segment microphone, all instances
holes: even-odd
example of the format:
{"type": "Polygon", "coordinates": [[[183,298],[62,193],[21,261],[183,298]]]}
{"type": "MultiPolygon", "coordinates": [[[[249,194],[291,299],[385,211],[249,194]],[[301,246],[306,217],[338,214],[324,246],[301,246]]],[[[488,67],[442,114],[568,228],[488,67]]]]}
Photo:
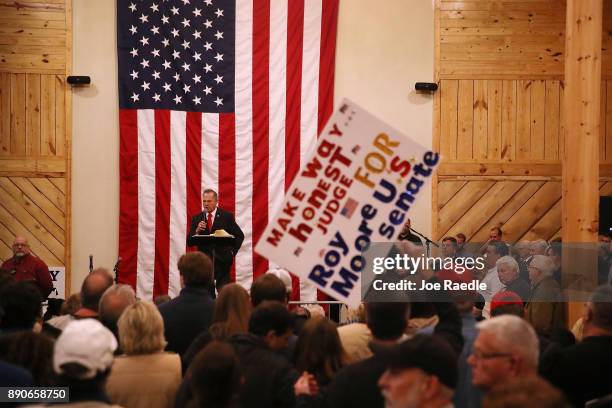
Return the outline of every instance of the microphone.
{"type": "Polygon", "coordinates": [[[93,270],[93,256],[91,253],[89,256],[89,272],[91,273],[93,270]]]}
{"type": "Polygon", "coordinates": [[[122,259],[121,256],[118,256],[116,263],[113,269],[113,270],[115,274],[115,283],[118,283],[118,276],[119,266],[122,259]]]}
{"type": "Polygon", "coordinates": [[[119,256],[117,260],[115,265],[114,266],[113,271],[115,271],[116,272],[119,268],[120,263],[122,259],[120,256],[119,256]]]}

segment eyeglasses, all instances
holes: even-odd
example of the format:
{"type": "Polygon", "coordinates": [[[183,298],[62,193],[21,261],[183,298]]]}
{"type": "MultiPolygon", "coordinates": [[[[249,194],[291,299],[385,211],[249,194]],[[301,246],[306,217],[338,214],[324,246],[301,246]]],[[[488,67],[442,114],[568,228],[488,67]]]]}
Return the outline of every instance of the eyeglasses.
{"type": "Polygon", "coordinates": [[[486,353],[481,351],[475,348],[472,354],[472,355],[475,359],[480,360],[487,360],[499,358],[511,358],[513,354],[509,353],[486,353]]]}

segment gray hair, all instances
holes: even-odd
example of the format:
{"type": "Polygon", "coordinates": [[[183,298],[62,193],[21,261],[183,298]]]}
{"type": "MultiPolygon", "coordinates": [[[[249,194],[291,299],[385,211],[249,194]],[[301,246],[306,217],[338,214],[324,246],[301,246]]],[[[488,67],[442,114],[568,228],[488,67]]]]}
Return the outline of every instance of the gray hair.
{"type": "Polygon", "coordinates": [[[500,258],[496,261],[496,267],[499,269],[500,266],[509,266],[510,268],[518,273],[519,269],[519,266],[516,260],[512,257],[508,255],[507,255],[500,258]]]}
{"type": "Polygon", "coordinates": [[[550,276],[553,274],[555,267],[553,260],[549,257],[544,255],[534,255],[528,266],[540,270],[543,275],[550,276]]]}
{"type": "Polygon", "coordinates": [[[482,332],[487,332],[493,335],[501,346],[509,350],[522,356],[525,362],[532,366],[532,368],[537,369],[539,356],[539,341],[535,331],[531,325],[519,317],[512,315],[500,315],[479,323],[475,326],[482,332]]]}
{"type": "MultiPolygon", "coordinates": [[[[116,284],[109,287],[103,294],[100,299],[99,306],[99,312],[102,317],[108,314],[113,315],[119,311],[114,308],[110,308],[107,304],[110,300],[112,298],[118,299],[123,306],[122,312],[126,307],[136,303],[136,295],[134,290],[130,285],[124,284],[116,284]]],[[[119,316],[107,316],[115,320],[119,318],[119,316]]]]}
{"type": "Polygon", "coordinates": [[[529,249],[531,244],[530,241],[524,240],[522,241],[516,242],[514,245],[514,249],[517,250],[525,249],[529,249]]]}
{"type": "Polygon", "coordinates": [[[544,253],[548,247],[548,244],[545,240],[541,239],[537,239],[539,240],[532,241],[530,245],[532,249],[536,250],[541,249],[544,253]]]}

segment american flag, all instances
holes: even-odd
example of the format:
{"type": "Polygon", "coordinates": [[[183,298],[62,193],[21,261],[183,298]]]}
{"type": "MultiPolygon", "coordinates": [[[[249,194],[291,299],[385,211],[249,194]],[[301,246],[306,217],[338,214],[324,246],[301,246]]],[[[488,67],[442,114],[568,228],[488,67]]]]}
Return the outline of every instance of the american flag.
{"type": "MultiPolygon", "coordinates": [[[[161,294],[178,295],[180,288],[177,260],[187,249],[185,241],[191,217],[201,211],[201,192],[205,187],[219,192],[219,206],[235,214],[237,222],[245,233],[245,240],[236,258],[232,278],[248,289],[254,279],[271,266],[253,250],[268,221],[280,207],[286,190],[302,164],[313,149],[319,132],[332,112],[338,0],[117,0],[120,120],[120,215],[119,254],[122,259],[119,281],[135,286],[139,298],[148,299],[161,294]]],[[[316,298],[316,290],[294,280],[294,297],[309,300],[316,298]]]]}

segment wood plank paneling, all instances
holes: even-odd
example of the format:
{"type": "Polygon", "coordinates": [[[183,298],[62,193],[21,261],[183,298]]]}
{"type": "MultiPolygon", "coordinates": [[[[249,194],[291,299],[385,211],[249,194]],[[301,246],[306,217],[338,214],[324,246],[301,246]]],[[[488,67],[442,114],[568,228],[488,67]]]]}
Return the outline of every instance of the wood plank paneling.
{"type": "Polygon", "coordinates": [[[63,157],[66,153],[66,107],[65,102],[66,84],[63,76],[55,75],[55,93],[56,97],[55,104],[55,144],[53,149],[55,155],[63,157]]]}
{"type": "Polygon", "coordinates": [[[473,157],[473,134],[474,102],[474,83],[470,80],[459,81],[458,98],[458,116],[457,145],[457,159],[467,159],[473,157]]]}
{"type": "MultiPolygon", "coordinates": [[[[47,231],[59,242],[63,245],[65,244],[65,232],[64,226],[59,226],[37,205],[21,190],[13,183],[9,177],[0,177],[0,190],[6,197],[10,197],[23,208],[47,231]]],[[[51,180],[66,180],[64,179],[56,178],[51,180]]]]}
{"type": "MultiPolygon", "coordinates": [[[[606,91],[605,95],[607,100],[610,99],[611,103],[606,103],[606,115],[605,138],[605,146],[601,146],[599,147],[605,149],[605,161],[612,162],[612,85],[612,81],[606,81],[606,91]]],[[[602,93],[602,98],[604,96],[602,93]]]]}
{"type": "MultiPolygon", "coordinates": [[[[436,4],[436,78],[440,81],[441,99],[433,118],[439,118],[440,144],[443,160],[438,168],[434,193],[435,218],[433,229],[437,238],[463,231],[471,241],[487,241],[490,227],[502,225],[506,240],[552,239],[561,233],[561,164],[565,158],[565,136],[566,119],[563,114],[565,34],[565,0],[438,0],[436,4]]],[[[604,2],[600,132],[599,144],[600,174],[603,194],[608,184],[612,193],[612,113],[612,5],[604,2]]]]}
{"type": "Polygon", "coordinates": [[[41,130],[40,153],[42,156],[55,155],[55,124],[56,112],[55,112],[56,96],[55,75],[45,75],[41,77],[41,130]]]}
{"type": "Polygon", "coordinates": [[[27,235],[33,252],[51,266],[66,265],[66,282],[70,282],[70,187],[65,180],[70,179],[70,96],[64,79],[70,74],[72,54],[71,46],[72,8],[71,0],[0,0],[0,198],[0,261],[12,255],[10,248],[15,234],[27,235]]]}
{"type": "Polygon", "coordinates": [[[605,79],[600,82],[600,99],[599,138],[599,158],[600,162],[605,161],[605,146],[606,124],[606,88],[607,88],[605,79]]]}
{"type": "MultiPolygon", "coordinates": [[[[524,79],[562,79],[564,74],[565,30],[565,0],[549,0],[543,1],[529,0],[527,1],[440,1],[438,16],[440,60],[439,70],[440,79],[524,79]]],[[[605,1],[604,7],[602,38],[602,76],[607,79],[612,77],[612,7],[605,1]]]]}
{"type": "Polygon", "coordinates": [[[12,73],[47,74],[56,74],[65,75],[67,60],[66,40],[68,35],[66,16],[66,3],[42,1],[32,2],[0,0],[0,71],[12,73]]]}
{"type": "MultiPolygon", "coordinates": [[[[440,127],[441,152],[444,160],[464,160],[468,159],[513,161],[517,160],[558,161],[561,157],[563,123],[561,116],[561,107],[563,87],[559,80],[460,80],[441,80],[440,127]]],[[[602,141],[603,161],[612,162],[612,157],[605,152],[607,144],[602,141]]],[[[612,112],[601,115],[612,122],[612,112]]],[[[612,132],[611,127],[603,125],[601,131],[612,132]]]]}
{"type": "Polygon", "coordinates": [[[515,148],[516,144],[516,135],[517,95],[517,81],[505,80],[503,81],[502,100],[502,124],[501,147],[501,160],[514,160],[516,157],[516,152],[515,148]]]}
{"type": "Polygon", "coordinates": [[[40,92],[41,80],[40,75],[36,74],[27,74],[26,79],[26,93],[27,99],[25,109],[26,107],[26,132],[25,155],[30,156],[36,156],[40,155],[40,137],[41,115],[40,104],[41,96],[40,92]]]}
{"type": "Polygon", "coordinates": [[[531,87],[532,81],[526,80],[519,80],[517,83],[517,121],[516,144],[516,159],[526,159],[530,157],[531,141],[531,87]]]}
{"type": "Polygon", "coordinates": [[[488,80],[488,106],[487,129],[487,151],[486,158],[500,160],[501,156],[502,128],[502,80],[488,80]]]}
{"type": "Polygon", "coordinates": [[[441,101],[440,106],[440,150],[442,157],[448,160],[457,158],[457,140],[458,118],[458,81],[452,80],[446,80],[441,82],[440,91],[440,97],[441,101]]]}
{"type": "MultiPolygon", "coordinates": [[[[55,157],[51,157],[35,159],[24,157],[0,157],[0,172],[7,173],[13,172],[26,173],[47,173],[65,173],[67,170],[65,158],[55,157]]],[[[64,174],[59,174],[56,176],[61,176],[64,174]]]]}
{"type": "Polygon", "coordinates": [[[467,211],[455,225],[443,235],[455,235],[461,231],[468,237],[472,236],[484,225],[488,222],[495,213],[499,210],[500,206],[502,206],[526,183],[521,181],[496,182],[487,193],[467,211]]]}
{"type": "Polygon", "coordinates": [[[25,155],[26,125],[26,87],[25,74],[11,74],[11,153],[17,155],[25,155]]]}
{"type": "Polygon", "coordinates": [[[544,182],[538,181],[529,181],[509,200],[502,206],[499,209],[483,227],[473,235],[470,239],[475,242],[484,242],[488,239],[490,228],[494,226],[504,226],[530,198],[540,189],[544,182]]]}
{"type": "Polygon", "coordinates": [[[544,159],[549,160],[555,160],[559,158],[559,122],[560,116],[559,81],[553,80],[551,81],[546,81],[546,93],[544,118],[545,122],[544,155],[544,159]]]}
{"type": "Polygon", "coordinates": [[[517,240],[522,241],[522,240],[531,241],[541,239],[549,240],[556,237],[557,233],[559,230],[561,218],[561,200],[559,200],[525,233],[522,237],[517,240]]]}
{"type": "Polygon", "coordinates": [[[440,227],[439,231],[446,231],[459,220],[460,220],[467,210],[473,206],[495,183],[488,181],[475,181],[466,184],[454,197],[452,201],[453,205],[446,205],[440,209],[438,218],[440,227]]]}
{"type": "Polygon", "coordinates": [[[530,116],[531,120],[530,139],[530,158],[538,160],[544,160],[545,123],[545,82],[541,80],[532,81],[531,92],[531,105],[530,116]]]}
{"type": "Polygon", "coordinates": [[[437,193],[439,207],[443,207],[467,182],[463,181],[444,181],[439,183],[438,188],[438,195],[437,193]]]}
{"type": "Polygon", "coordinates": [[[474,83],[473,121],[474,119],[473,130],[473,157],[477,159],[484,159],[487,157],[488,143],[488,136],[487,132],[488,120],[488,85],[486,80],[475,80],[474,83]]]}
{"type": "Polygon", "coordinates": [[[11,144],[10,140],[11,130],[11,113],[10,109],[11,103],[11,77],[9,73],[0,73],[0,155],[6,155],[10,154],[11,144]]]}

